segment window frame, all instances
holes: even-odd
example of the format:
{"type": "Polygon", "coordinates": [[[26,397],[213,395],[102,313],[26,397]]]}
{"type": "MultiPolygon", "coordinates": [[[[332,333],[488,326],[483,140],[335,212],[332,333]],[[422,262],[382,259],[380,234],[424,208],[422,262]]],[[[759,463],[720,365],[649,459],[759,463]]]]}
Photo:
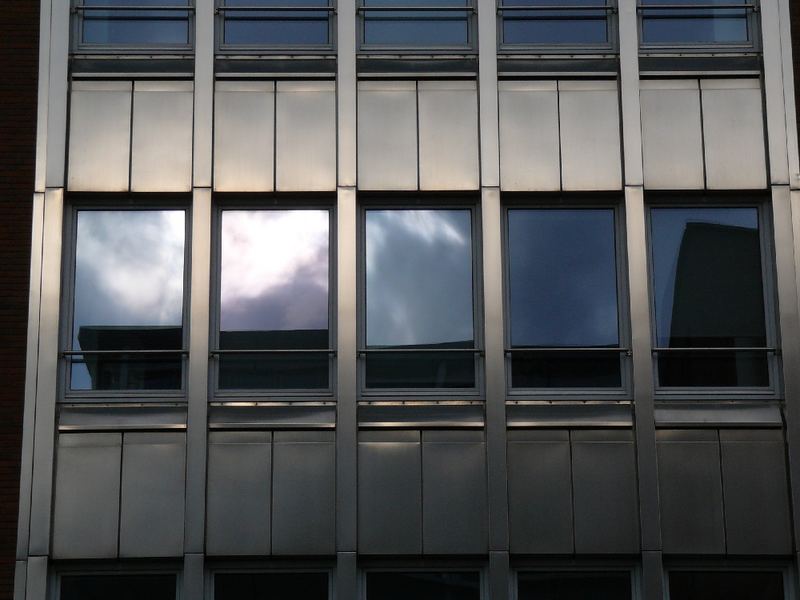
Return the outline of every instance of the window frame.
{"type": "Polygon", "coordinates": [[[631,587],[631,600],[644,600],[641,593],[642,579],[640,567],[638,563],[630,561],[602,560],[559,561],[557,559],[547,563],[527,561],[522,561],[512,567],[510,600],[519,600],[519,575],[525,573],[555,573],[572,574],[606,572],[628,573],[631,587]]]}
{"type": "Polygon", "coordinates": [[[729,573],[768,572],[779,572],[783,575],[784,600],[794,600],[797,596],[794,579],[794,566],[789,562],[773,558],[764,559],[733,559],[721,560],[705,559],[688,561],[684,559],[666,561],[663,568],[664,576],[663,586],[664,590],[664,600],[671,600],[670,589],[670,572],[714,572],[729,573]]]}

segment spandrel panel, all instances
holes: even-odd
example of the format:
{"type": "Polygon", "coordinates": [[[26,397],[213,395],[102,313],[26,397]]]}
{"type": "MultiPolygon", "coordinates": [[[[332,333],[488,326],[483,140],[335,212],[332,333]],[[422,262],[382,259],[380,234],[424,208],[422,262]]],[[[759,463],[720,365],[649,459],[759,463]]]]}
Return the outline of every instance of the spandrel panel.
{"type": "Polygon", "coordinates": [[[99,7],[95,9],[83,10],[81,26],[81,42],[85,44],[122,45],[187,45],[190,41],[189,10],[155,10],[148,7],[171,7],[190,6],[190,0],[85,0],[81,3],[88,7],[99,7]]]}
{"type": "Polygon", "coordinates": [[[511,0],[504,3],[516,7],[548,7],[554,10],[510,10],[502,13],[502,44],[524,44],[528,45],[543,44],[552,46],[565,45],[600,45],[608,43],[608,26],[605,0],[579,0],[568,4],[586,9],[565,11],[557,9],[558,3],[550,0],[511,0]]]}
{"type": "Polygon", "coordinates": [[[176,596],[176,576],[172,574],[164,574],[148,573],[150,574],[68,575],[62,575],[60,579],[60,600],[92,600],[96,599],[137,600],[144,598],[151,600],[174,600],[176,596]]]}
{"type": "Polygon", "coordinates": [[[305,9],[318,7],[327,8],[328,0],[225,0],[223,5],[227,8],[247,7],[248,9],[264,7],[279,7],[287,10],[228,10],[224,11],[223,43],[227,45],[256,45],[260,46],[325,45],[330,43],[328,11],[301,10],[293,11],[294,7],[305,9]]]}
{"type": "Polygon", "coordinates": [[[469,0],[410,0],[406,1],[390,0],[363,0],[363,43],[368,46],[372,45],[418,47],[464,46],[469,44],[470,12],[453,10],[424,10],[427,6],[446,7],[469,7],[469,0]],[[394,6],[402,6],[408,10],[385,10],[394,6]],[[412,10],[417,6],[424,7],[421,11],[412,10]],[[376,7],[384,10],[368,10],[376,7]]]}
{"type": "Polygon", "coordinates": [[[632,596],[631,574],[627,572],[590,572],[570,573],[552,572],[523,572],[518,575],[518,600],[630,600],[632,596]]]}
{"type": "Polygon", "coordinates": [[[266,598],[280,600],[292,598],[299,600],[327,600],[329,588],[328,577],[327,573],[309,572],[297,572],[293,573],[218,573],[214,575],[214,600],[262,600],[266,598]]]}
{"type": "Polygon", "coordinates": [[[371,572],[366,575],[366,600],[407,600],[411,598],[418,600],[480,600],[481,596],[480,575],[476,572],[371,572]]]}
{"type": "Polygon", "coordinates": [[[87,352],[72,359],[71,386],[72,390],[180,389],[182,382],[182,341],[185,223],[185,214],[183,210],[135,211],[82,210],[77,212],[73,320],[71,343],[73,351],[87,352]],[[176,352],[145,355],[124,354],[141,350],[176,352]]]}
{"type": "Polygon", "coordinates": [[[242,350],[250,353],[222,355],[220,363],[220,387],[224,389],[281,388],[328,388],[329,309],[329,213],[325,210],[228,210],[221,213],[220,349],[224,351],[242,350]],[[272,352],[283,350],[299,351],[318,350],[323,352],[272,352]],[[251,353],[260,350],[271,351],[265,354],[251,353]]]}

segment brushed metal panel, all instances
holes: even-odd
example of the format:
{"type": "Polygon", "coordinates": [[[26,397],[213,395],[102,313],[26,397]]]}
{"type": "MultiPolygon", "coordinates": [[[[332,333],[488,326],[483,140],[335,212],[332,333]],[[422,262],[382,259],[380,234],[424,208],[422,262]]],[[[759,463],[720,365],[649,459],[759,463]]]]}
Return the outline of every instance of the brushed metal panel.
{"type": "Polygon", "coordinates": [[[572,480],[574,501],[575,552],[581,554],[622,553],[637,553],[639,549],[639,522],[635,452],[632,431],[599,431],[595,432],[574,432],[572,439],[572,480]],[[595,436],[593,440],[587,436],[575,435],[586,433],[607,434],[595,436]]]}
{"type": "Polygon", "coordinates": [[[618,92],[616,81],[561,81],[559,85],[561,169],[562,186],[565,191],[587,191],[618,190],[622,187],[621,151],[618,92]]]}
{"type": "Polygon", "coordinates": [[[121,497],[120,508],[120,557],[174,557],[183,555],[186,457],[186,438],[184,433],[125,433],[123,439],[121,497]]]}
{"type": "Polygon", "coordinates": [[[707,188],[712,189],[764,189],[767,184],[767,178],[762,98],[760,84],[754,79],[734,80],[701,80],[701,89],[707,188]]]}
{"type": "MultiPolygon", "coordinates": [[[[211,188],[213,180],[213,134],[214,112],[214,73],[215,69],[214,54],[216,43],[214,33],[216,17],[216,3],[212,0],[195,0],[194,26],[194,127],[193,162],[193,188],[211,188]]],[[[187,552],[193,552],[194,549],[190,543],[187,547],[187,552]]]]}
{"type": "Polygon", "coordinates": [[[699,85],[697,80],[645,80],[640,83],[641,113],[641,122],[643,141],[644,184],[647,189],[700,189],[704,188],[703,148],[699,85]]]}
{"type": "MultiPolygon", "coordinates": [[[[678,432],[669,439],[660,432],[657,443],[663,548],[665,553],[688,554],[722,554],[725,549],[722,486],[720,471],[719,443],[715,440],[681,440],[679,436],[687,432],[678,432]]],[[[715,432],[696,432],[710,433],[716,437],[715,432]]]]}
{"type": "Polygon", "coordinates": [[[358,83],[358,188],[364,190],[414,190],[418,189],[417,154],[417,112],[416,81],[398,81],[374,82],[368,81],[358,83]]]}
{"type": "Polygon", "coordinates": [[[458,441],[448,442],[426,440],[427,432],[423,432],[422,461],[423,554],[477,554],[488,552],[488,513],[485,442],[458,441]]]}
{"type": "Polygon", "coordinates": [[[209,434],[206,539],[206,550],[208,555],[265,555],[270,553],[271,476],[271,435],[265,432],[221,432],[209,434]]]}
{"type": "Polygon", "coordinates": [[[132,86],[132,82],[73,82],[71,96],[67,187],[71,191],[95,191],[124,192],[128,190],[129,182],[132,86]]]}
{"type": "Polygon", "coordinates": [[[419,135],[419,160],[420,190],[475,190],[480,186],[477,93],[475,81],[419,81],[418,86],[419,135]]]}
{"type": "Polygon", "coordinates": [[[131,190],[135,192],[175,192],[190,191],[192,186],[193,89],[192,82],[137,81],[134,86],[133,101],[133,123],[131,169],[131,190]]]}
{"type": "Polygon", "coordinates": [[[318,436],[311,432],[306,439],[297,433],[276,433],[274,435],[273,451],[272,546],[273,554],[297,554],[316,555],[331,554],[335,552],[335,448],[332,432],[325,432],[331,439],[325,442],[318,441],[318,436]]]}
{"type": "Polygon", "coordinates": [[[336,189],[336,107],[335,84],[329,81],[311,82],[297,82],[279,81],[276,88],[276,190],[281,191],[331,191],[336,189]]]}
{"type": "Polygon", "coordinates": [[[566,438],[560,441],[508,441],[508,484],[510,531],[510,549],[512,553],[531,553],[569,554],[574,551],[570,445],[566,438]]]}
{"type": "Polygon", "coordinates": [[[421,446],[417,432],[416,441],[358,442],[358,549],[361,554],[420,554],[422,550],[422,491],[421,446]]]}
{"type": "Polygon", "coordinates": [[[59,436],[56,460],[55,493],[53,535],[53,558],[117,558],[118,541],[121,461],[122,437],[119,433],[84,433],[59,436]]]}
{"type": "Polygon", "coordinates": [[[266,192],[274,190],[274,143],[275,105],[274,82],[217,82],[214,109],[214,187],[216,191],[266,192]]]}
{"type": "Polygon", "coordinates": [[[559,191],[561,186],[559,147],[559,115],[557,83],[553,81],[532,82],[504,81],[499,83],[500,186],[503,191],[559,191]]]}

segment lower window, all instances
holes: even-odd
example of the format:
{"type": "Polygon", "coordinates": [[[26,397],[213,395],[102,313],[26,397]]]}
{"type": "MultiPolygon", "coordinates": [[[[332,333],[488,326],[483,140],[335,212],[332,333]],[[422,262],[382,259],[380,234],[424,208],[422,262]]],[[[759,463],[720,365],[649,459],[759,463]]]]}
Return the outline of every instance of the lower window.
{"type": "Polygon", "coordinates": [[[480,600],[480,575],[476,572],[371,572],[366,575],[366,600],[480,600]]]}
{"type": "Polygon", "coordinates": [[[62,575],[60,582],[60,600],[104,600],[112,598],[116,600],[139,600],[143,598],[150,600],[176,600],[176,576],[172,574],[128,574],[124,575],[110,574],[103,575],[62,575]]]}
{"type": "Polygon", "coordinates": [[[632,597],[630,572],[586,572],[574,573],[542,572],[523,572],[518,575],[518,589],[517,600],[630,600],[632,597]]]}
{"type": "Polygon", "coordinates": [[[669,600],[784,600],[783,573],[779,571],[761,571],[739,572],[711,571],[672,571],[669,575],[669,600]]]}
{"type": "Polygon", "coordinates": [[[295,572],[293,573],[219,573],[214,576],[214,600],[261,600],[270,599],[281,600],[285,599],[300,600],[327,600],[329,587],[327,572],[295,572]]]}

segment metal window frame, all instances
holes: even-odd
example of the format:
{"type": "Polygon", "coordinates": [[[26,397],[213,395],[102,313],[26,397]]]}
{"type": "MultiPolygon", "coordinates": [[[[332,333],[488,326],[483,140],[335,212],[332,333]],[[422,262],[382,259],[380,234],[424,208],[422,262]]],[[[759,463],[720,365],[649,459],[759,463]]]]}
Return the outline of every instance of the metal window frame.
{"type": "Polygon", "coordinates": [[[191,279],[191,220],[192,206],[190,198],[181,198],[185,194],[141,195],[92,194],[66,198],[64,226],[64,247],[62,259],[61,314],[59,333],[58,403],[102,403],[147,402],[151,403],[168,402],[186,402],[188,391],[190,283],[191,279]],[[176,355],[180,354],[182,363],[181,388],[177,390],[71,390],[70,360],[63,352],[72,352],[72,331],[74,316],[75,282],[77,240],[77,219],[79,211],[163,211],[179,210],[184,212],[185,221],[182,320],[182,349],[174,351],[176,355]]]}
{"type": "Polygon", "coordinates": [[[336,580],[335,567],[329,565],[328,561],[322,561],[318,563],[311,563],[300,558],[293,558],[278,564],[264,563],[255,561],[237,562],[220,561],[213,566],[206,568],[205,577],[205,600],[215,600],[215,578],[217,574],[298,574],[305,573],[314,574],[325,573],[327,577],[328,589],[328,599],[333,600],[335,596],[335,586],[336,580]]]}
{"type": "Polygon", "coordinates": [[[548,559],[539,560],[527,560],[515,561],[511,571],[511,588],[508,600],[519,600],[519,575],[523,573],[557,573],[570,574],[608,572],[628,573],[631,587],[631,600],[644,600],[642,592],[642,573],[641,564],[633,560],[597,559],[574,559],[570,560],[548,559]]]}
{"type": "Polygon", "coordinates": [[[488,564],[486,560],[479,560],[473,561],[461,559],[433,559],[425,558],[416,560],[407,558],[402,558],[387,562],[380,559],[369,560],[359,571],[358,578],[360,591],[358,600],[370,600],[368,593],[367,578],[370,573],[476,573],[479,578],[479,592],[481,600],[490,600],[488,564]]]}
{"type": "Polygon", "coordinates": [[[328,194],[312,193],[308,194],[261,194],[245,197],[226,198],[220,194],[215,195],[212,211],[212,253],[210,315],[210,336],[209,401],[214,403],[237,402],[248,400],[284,402],[289,401],[331,401],[337,388],[336,373],[337,324],[336,319],[337,310],[336,303],[337,292],[336,261],[337,238],[336,225],[336,199],[328,194]],[[219,348],[221,300],[221,236],[222,212],[235,210],[255,211],[325,210],[329,217],[328,246],[328,348],[319,352],[328,352],[328,387],[324,389],[266,389],[260,388],[223,390],[219,389],[219,361],[214,354],[219,348]]]}
{"type": "Polygon", "coordinates": [[[358,385],[357,396],[359,401],[370,402],[385,402],[415,400],[445,401],[450,400],[474,402],[485,400],[485,372],[483,356],[485,349],[483,334],[483,287],[480,197],[473,192],[455,193],[418,192],[387,196],[361,193],[357,198],[358,226],[356,245],[357,251],[357,293],[358,385]],[[474,347],[475,373],[475,386],[471,388],[367,388],[366,383],[366,366],[365,362],[366,340],[366,213],[371,210],[470,210],[471,224],[472,291],[474,347]]]}
{"type": "Polygon", "coordinates": [[[143,564],[107,563],[95,561],[88,563],[82,561],[73,564],[68,562],[59,564],[54,568],[49,577],[52,587],[52,595],[48,595],[55,600],[61,600],[61,581],[64,576],[118,576],[122,577],[133,575],[145,576],[150,575],[163,575],[167,574],[174,575],[176,580],[175,600],[182,600],[184,591],[183,570],[183,565],[174,565],[174,561],[168,561],[162,564],[146,560],[143,564]]]}
{"type": "Polygon", "coordinates": [[[505,321],[504,325],[506,388],[507,401],[529,401],[578,400],[605,401],[628,404],[632,399],[632,367],[630,310],[625,217],[622,195],[605,193],[594,195],[576,193],[539,196],[524,195],[520,197],[504,194],[502,199],[503,221],[503,292],[505,321]],[[620,360],[621,388],[538,388],[512,387],[511,378],[511,326],[510,281],[509,211],[514,209],[545,210],[560,210],[611,209],[613,213],[614,225],[618,328],[620,360]]]}
{"type": "Polygon", "coordinates": [[[711,572],[732,573],[763,572],[779,572],[783,574],[784,600],[795,600],[799,597],[796,585],[796,569],[791,559],[771,558],[767,557],[763,559],[732,559],[728,558],[716,560],[712,558],[704,558],[690,560],[686,559],[678,559],[666,560],[663,569],[663,600],[671,600],[669,585],[670,572],[675,571],[711,572]]]}

